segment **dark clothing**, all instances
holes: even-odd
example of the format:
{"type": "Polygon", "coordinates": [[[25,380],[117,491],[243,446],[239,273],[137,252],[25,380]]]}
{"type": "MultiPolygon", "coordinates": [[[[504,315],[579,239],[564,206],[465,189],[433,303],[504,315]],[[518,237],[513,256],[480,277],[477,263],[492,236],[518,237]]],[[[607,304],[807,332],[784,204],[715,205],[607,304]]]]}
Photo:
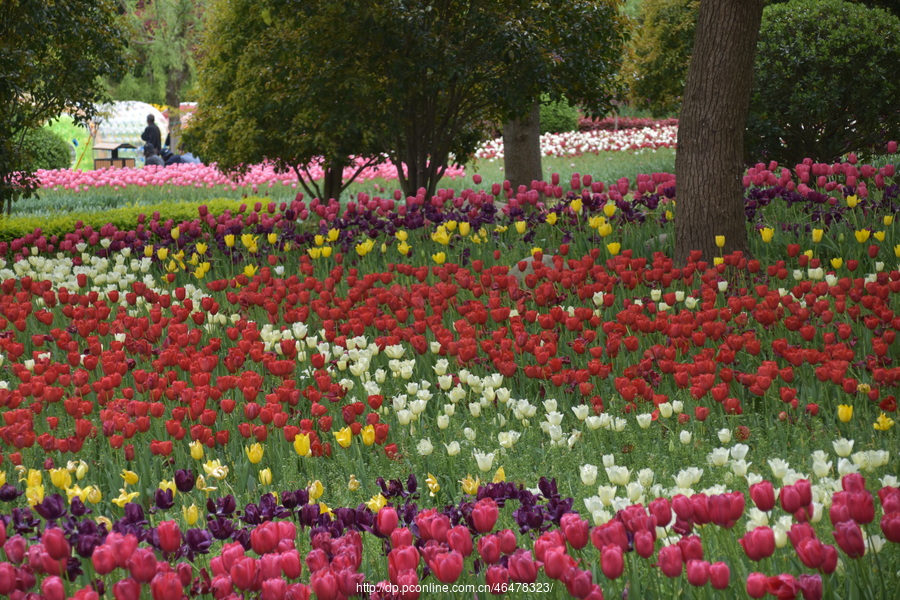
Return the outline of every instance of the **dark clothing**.
{"type": "Polygon", "coordinates": [[[158,154],[162,152],[161,137],[161,131],[155,123],[150,123],[145,129],[141,136],[141,139],[153,146],[158,154]]]}
{"type": "Polygon", "coordinates": [[[154,154],[150,156],[145,159],[145,165],[149,166],[153,165],[158,166],[165,166],[165,162],[163,160],[160,156],[154,154]]]}

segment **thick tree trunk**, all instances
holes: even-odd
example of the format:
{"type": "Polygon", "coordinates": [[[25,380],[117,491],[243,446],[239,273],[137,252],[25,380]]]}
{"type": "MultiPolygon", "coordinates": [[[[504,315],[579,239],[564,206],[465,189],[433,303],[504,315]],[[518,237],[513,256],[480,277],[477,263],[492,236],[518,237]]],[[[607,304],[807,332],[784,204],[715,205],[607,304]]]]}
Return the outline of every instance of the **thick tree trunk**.
{"type": "Polygon", "coordinates": [[[678,131],[676,163],[677,192],[675,264],[684,264],[691,251],[702,250],[704,260],[711,261],[716,255],[749,250],[743,204],[743,136],[749,106],[757,41],[763,8],[763,0],[701,0],[693,52],[687,78],[678,131]],[[725,236],[725,246],[720,250],[716,245],[715,236],[725,236]]]}
{"type": "Polygon", "coordinates": [[[327,162],[324,166],[325,173],[323,181],[323,197],[321,200],[327,200],[332,199],[339,200],[342,192],[343,176],[343,172],[346,165],[343,161],[327,162]]]}
{"type": "Polygon", "coordinates": [[[519,185],[525,185],[529,190],[532,182],[543,180],[542,162],[540,144],[540,104],[536,101],[530,113],[521,119],[512,121],[503,126],[504,162],[505,179],[509,180],[513,190],[517,190],[519,185]]]}

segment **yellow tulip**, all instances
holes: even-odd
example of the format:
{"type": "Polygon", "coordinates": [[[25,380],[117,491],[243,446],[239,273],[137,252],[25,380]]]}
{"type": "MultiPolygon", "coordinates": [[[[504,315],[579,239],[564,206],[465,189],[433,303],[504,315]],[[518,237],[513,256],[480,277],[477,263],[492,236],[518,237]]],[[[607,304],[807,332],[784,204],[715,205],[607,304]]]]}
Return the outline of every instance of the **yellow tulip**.
{"type": "Polygon", "coordinates": [[[314,242],[316,246],[320,246],[324,245],[325,241],[325,240],[324,236],[320,235],[315,235],[314,238],[314,242]]]}
{"type": "Polygon", "coordinates": [[[319,504],[319,515],[328,515],[331,520],[334,520],[335,517],[333,511],[325,503],[321,502],[319,504]]]}
{"type": "Polygon", "coordinates": [[[548,224],[551,225],[555,225],[557,221],[557,214],[556,212],[552,212],[547,215],[545,219],[548,224]]]}
{"type": "Polygon", "coordinates": [[[233,234],[227,234],[224,237],[225,246],[230,248],[235,246],[235,235],[233,234]]]}
{"type": "Polygon", "coordinates": [[[257,245],[257,237],[250,234],[242,234],[241,239],[242,245],[249,249],[257,245]]]}
{"type": "Polygon", "coordinates": [[[666,210],[665,212],[665,216],[667,221],[671,221],[674,219],[674,215],[672,211],[670,210],[666,210]]]}
{"type": "Polygon", "coordinates": [[[135,472],[127,470],[123,470],[121,473],[121,477],[122,477],[126,485],[133,485],[139,482],[139,476],[135,472]]]}
{"type": "Polygon", "coordinates": [[[198,440],[189,443],[191,457],[196,460],[202,460],[204,456],[204,447],[202,443],[198,440]]]}
{"type": "Polygon", "coordinates": [[[532,247],[530,251],[530,254],[533,256],[539,252],[542,252],[542,248],[538,247],[532,247]]]}
{"type": "Polygon", "coordinates": [[[51,481],[56,488],[64,489],[70,487],[72,483],[72,477],[68,470],[64,468],[57,468],[55,469],[50,469],[50,475],[51,481]]]}
{"type": "Polygon", "coordinates": [[[226,478],[229,471],[229,467],[223,466],[219,460],[211,460],[202,465],[206,475],[218,480],[221,480],[226,478]]]}
{"type": "Polygon", "coordinates": [[[86,494],[89,490],[91,486],[88,486],[88,488],[82,489],[77,485],[72,486],[74,487],[70,487],[65,490],[68,502],[71,504],[74,500],[77,497],[83,501],[86,497],[86,494]]]}
{"type": "Polygon", "coordinates": [[[854,208],[858,203],[858,197],[855,195],[851,195],[846,198],[846,201],[849,208],[854,208]]]}
{"type": "Polygon", "coordinates": [[[460,235],[464,237],[468,236],[469,232],[471,228],[471,224],[468,222],[459,222],[459,231],[460,235]]]}
{"type": "Polygon", "coordinates": [[[171,229],[170,233],[171,239],[175,240],[179,239],[180,235],[180,229],[177,225],[171,229]]]}
{"type": "Polygon", "coordinates": [[[873,426],[876,430],[883,431],[887,431],[894,425],[894,421],[883,412],[882,412],[873,426]]]}
{"type": "Polygon", "coordinates": [[[404,256],[407,256],[411,247],[405,241],[401,241],[397,246],[397,249],[400,254],[404,256]]]}
{"type": "Polygon", "coordinates": [[[883,242],[885,238],[885,232],[883,231],[875,231],[873,235],[878,241],[883,242]]]}
{"type": "Polygon", "coordinates": [[[277,241],[277,234],[273,232],[268,234],[267,235],[267,240],[270,245],[274,245],[277,241]]]}
{"type": "Polygon", "coordinates": [[[869,238],[871,234],[870,230],[864,229],[862,230],[855,230],[855,237],[857,242],[861,244],[866,242],[869,238]]]}
{"type": "Polygon", "coordinates": [[[723,264],[724,264],[724,257],[718,256],[717,257],[713,257],[714,265],[717,266],[723,264]]]}
{"type": "Polygon", "coordinates": [[[331,246],[322,246],[321,251],[322,257],[327,258],[331,256],[333,250],[331,246]]]}
{"type": "Polygon", "coordinates": [[[206,253],[208,249],[208,245],[206,243],[200,242],[196,244],[196,251],[197,253],[202,255],[206,253]]]}
{"type": "Polygon", "coordinates": [[[725,236],[723,235],[719,235],[715,236],[715,243],[718,248],[723,248],[725,244],[725,236]]]}
{"type": "Polygon", "coordinates": [[[111,500],[115,505],[121,508],[124,508],[124,506],[132,501],[139,496],[139,492],[133,492],[129,493],[124,489],[120,489],[120,494],[118,497],[111,500]]]}
{"type": "Polygon", "coordinates": [[[351,474],[348,483],[348,489],[350,492],[354,492],[358,490],[362,483],[358,480],[354,474],[351,474]]]}
{"type": "Polygon", "coordinates": [[[606,219],[602,216],[596,215],[589,218],[588,224],[591,228],[595,229],[599,229],[602,225],[606,223],[606,219]]]}
{"type": "Polygon", "coordinates": [[[770,243],[775,233],[774,228],[766,227],[760,230],[760,234],[763,242],[766,243],[770,243]]]}
{"type": "Polygon", "coordinates": [[[158,488],[163,491],[169,490],[172,492],[173,496],[177,493],[177,489],[173,480],[172,481],[168,480],[164,480],[159,483],[158,488]]]}
{"type": "Polygon", "coordinates": [[[93,486],[89,486],[83,490],[88,501],[94,504],[99,503],[102,499],[102,493],[97,487],[93,486]]]}
{"type": "Polygon", "coordinates": [[[439,252],[437,253],[432,255],[432,260],[439,265],[443,264],[446,260],[446,254],[443,252],[439,252]]]}
{"type": "Polygon", "coordinates": [[[34,506],[41,503],[44,498],[44,493],[45,491],[43,485],[36,486],[30,486],[26,488],[25,494],[27,502],[30,506],[34,506]]]}
{"type": "Polygon", "coordinates": [[[497,470],[493,478],[493,483],[501,483],[506,481],[505,470],[501,465],[497,470]]]}
{"type": "Polygon", "coordinates": [[[169,250],[168,248],[162,247],[164,248],[159,248],[157,251],[157,257],[158,257],[160,261],[164,261],[168,258],[169,250]]]}
{"type": "Polygon", "coordinates": [[[271,485],[272,483],[273,476],[270,468],[264,468],[259,473],[259,481],[261,485],[266,486],[271,485]]]}
{"type": "Polygon", "coordinates": [[[612,234],[613,230],[612,226],[608,223],[604,223],[601,227],[598,228],[598,234],[602,237],[606,237],[611,234],[612,234]]]}
{"type": "Polygon", "coordinates": [[[844,404],[838,406],[838,417],[841,422],[846,423],[850,421],[852,417],[853,411],[853,405],[842,405],[844,404]]]}
{"type": "Polygon", "coordinates": [[[617,242],[607,243],[607,249],[610,254],[614,256],[619,254],[621,248],[621,244],[617,242]]]}
{"type": "Polygon", "coordinates": [[[885,215],[883,218],[883,223],[885,226],[889,226],[892,224],[893,220],[893,215],[885,215]]]}
{"type": "Polygon", "coordinates": [[[900,258],[900,244],[894,246],[895,257],[900,258]]]}
{"type": "Polygon", "coordinates": [[[207,485],[204,475],[198,475],[196,480],[195,487],[199,490],[208,493],[217,489],[217,488],[213,486],[207,485]]]}
{"type": "Polygon", "coordinates": [[[433,233],[431,235],[432,240],[442,245],[448,245],[450,241],[450,236],[447,229],[443,225],[438,227],[436,231],[433,233]]]}
{"type": "Polygon", "coordinates": [[[182,510],[185,521],[188,526],[193,526],[198,521],[199,517],[199,510],[195,504],[191,504],[190,506],[184,506],[182,510]]]}
{"type": "Polygon", "coordinates": [[[449,220],[444,225],[448,231],[452,232],[456,230],[457,226],[457,221],[453,220],[449,220]]]}
{"type": "Polygon", "coordinates": [[[323,485],[320,480],[316,480],[308,484],[308,490],[309,498],[310,502],[314,502],[324,494],[324,489],[323,485]]]}
{"type": "Polygon", "coordinates": [[[426,479],[426,483],[430,493],[430,496],[433,497],[441,490],[440,486],[435,476],[429,473],[426,479]]]}
{"type": "Polygon", "coordinates": [[[5,471],[0,471],[0,486],[2,486],[6,484],[7,480],[7,476],[5,471]]]}
{"type": "Polygon", "coordinates": [[[258,269],[257,265],[250,264],[246,264],[243,270],[243,273],[246,277],[251,278],[255,275],[258,269]]]}
{"type": "Polygon", "coordinates": [[[349,427],[345,427],[333,433],[337,442],[342,448],[347,448],[351,445],[352,441],[352,431],[349,427]]]}
{"type": "Polygon", "coordinates": [[[312,259],[318,259],[321,255],[321,248],[309,248],[308,247],[307,252],[312,259]]]}
{"type": "Polygon", "coordinates": [[[617,207],[615,203],[611,202],[603,206],[603,211],[607,218],[612,218],[616,211],[617,207]]]}
{"type": "Polygon", "coordinates": [[[464,493],[468,495],[476,495],[480,484],[480,479],[477,477],[473,478],[471,475],[467,474],[466,478],[459,482],[462,486],[464,493]]]}
{"type": "Polygon", "coordinates": [[[823,236],[824,230],[822,229],[813,229],[812,232],[812,242],[817,243],[821,242],[823,236]]]}
{"type": "Polygon", "coordinates": [[[832,267],[835,269],[840,269],[843,264],[843,259],[841,258],[832,258],[830,262],[832,267]]]}
{"type": "Polygon", "coordinates": [[[100,516],[95,519],[95,521],[97,524],[105,527],[107,532],[112,531],[112,521],[108,517],[100,516]]]}
{"type": "Polygon", "coordinates": [[[395,236],[398,240],[402,242],[406,242],[408,238],[408,233],[404,230],[397,230],[399,231],[395,232],[395,236]]]}
{"type": "Polygon", "coordinates": [[[515,221],[515,226],[517,233],[522,234],[524,234],[526,230],[526,225],[528,224],[524,221],[515,221]]]}
{"type": "Polygon", "coordinates": [[[245,452],[247,456],[249,461],[253,464],[258,464],[262,459],[264,454],[264,450],[263,446],[259,443],[255,443],[245,448],[245,452]]]}
{"type": "Polygon", "coordinates": [[[583,201],[581,198],[577,198],[570,203],[570,208],[576,213],[581,213],[583,206],[583,201]]]}
{"type": "Polygon", "coordinates": [[[29,469],[27,475],[26,479],[26,483],[27,487],[34,487],[41,486],[43,482],[43,478],[41,472],[35,469],[29,469]]]}
{"type": "Polygon", "coordinates": [[[370,446],[374,444],[375,438],[375,431],[374,426],[370,424],[362,428],[360,434],[362,441],[365,446],[370,446]]]}
{"type": "Polygon", "coordinates": [[[293,444],[295,451],[299,456],[304,457],[309,456],[311,447],[309,435],[305,434],[297,434],[294,440],[293,444]]]}
{"type": "Polygon", "coordinates": [[[387,499],[380,493],[371,498],[370,500],[365,503],[368,508],[374,513],[376,513],[388,503],[387,499]]]}
{"type": "Polygon", "coordinates": [[[327,236],[329,242],[334,242],[338,240],[340,232],[337,228],[333,228],[328,231],[327,236]]]}
{"type": "Polygon", "coordinates": [[[150,258],[154,255],[154,247],[153,245],[149,245],[144,247],[144,256],[150,258]]]}

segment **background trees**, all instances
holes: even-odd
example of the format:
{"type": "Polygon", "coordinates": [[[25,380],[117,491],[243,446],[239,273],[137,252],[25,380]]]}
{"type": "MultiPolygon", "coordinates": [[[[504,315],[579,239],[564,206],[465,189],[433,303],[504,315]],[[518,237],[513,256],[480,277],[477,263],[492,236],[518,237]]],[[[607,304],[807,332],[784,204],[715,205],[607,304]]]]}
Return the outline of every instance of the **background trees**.
{"type": "Polygon", "coordinates": [[[65,111],[84,123],[97,113],[97,104],[106,98],[99,77],[117,77],[126,67],[124,56],[124,37],[118,25],[116,8],[110,0],[60,0],[53,2],[38,0],[17,0],[3,4],[4,15],[0,23],[0,203],[6,202],[8,211],[16,196],[32,194],[37,184],[28,174],[29,158],[21,150],[27,132],[65,111]]]}
{"type": "MultiPolygon", "coordinates": [[[[231,167],[267,156],[287,167],[320,154],[328,165],[344,166],[351,155],[372,157],[383,153],[399,170],[403,192],[414,195],[420,187],[432,194],[449,164],[469,159],[491,123],[502,123],[529,115],[544,92],[551,101],[566,97],[593,112],[603,112],[610,104],[626,28],[613,0],[581,0],[563,3],[537,2],[533,0],[460,1],[388,0],[315,0],[299,4],[282,0],[214,2],[199,85],[201,103],[190,137],[204,157],[231,167]]],[[[336,169],[330,171],[330,193],[339,192],[336,169]]]]}

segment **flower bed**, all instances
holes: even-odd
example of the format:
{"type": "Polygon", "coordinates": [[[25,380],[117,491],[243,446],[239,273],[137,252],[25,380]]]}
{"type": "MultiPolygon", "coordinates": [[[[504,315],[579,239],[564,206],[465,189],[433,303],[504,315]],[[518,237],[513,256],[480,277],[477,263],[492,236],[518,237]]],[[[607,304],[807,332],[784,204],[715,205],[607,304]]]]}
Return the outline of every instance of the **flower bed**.
{"type": "Polygon", "coordinates": [[[666,253],[677,210],[674,176],[661,173],[605,184],[586,175],[540,183],[523,193],[495,184],[408,198],[359,196],[354,202],[257,202],[218,212],[201,205],[194,218],[177,221],[158,214],[138,217],[133,226],[79,227],[49,236],[40,231],[0,245],[0,448],[1,593],[18,598],[39,590],[46,597],[230,596],[407,598],[498,593],[588,598],[700,596],[850,597],[887,598],[900,563],[896,407],[900,235],[893,230],[899,189],[893,166],[808,163],[791,170],[761,164],[747,173],[745,202],[752,253],[674,265],[666,253]],[[453,591],[443,585],[487,586],[453,591]]]}

